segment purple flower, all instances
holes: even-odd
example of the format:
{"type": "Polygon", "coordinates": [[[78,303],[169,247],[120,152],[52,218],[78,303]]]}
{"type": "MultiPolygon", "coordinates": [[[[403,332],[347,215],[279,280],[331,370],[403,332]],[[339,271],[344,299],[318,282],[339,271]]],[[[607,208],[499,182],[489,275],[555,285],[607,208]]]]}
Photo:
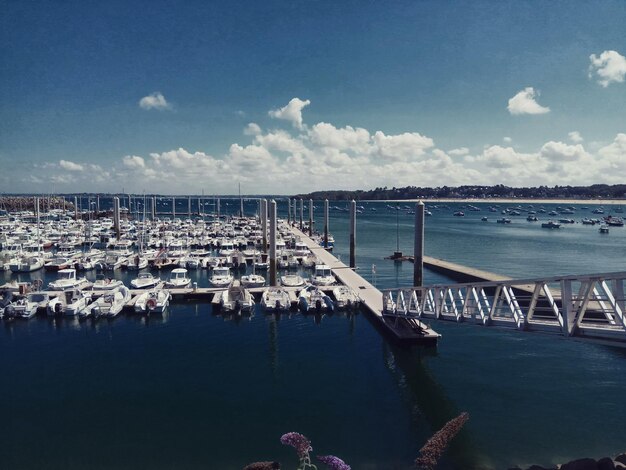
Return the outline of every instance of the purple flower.
{"type": "Polygon", "coordinates": [[[267,461],[263,461],[265,462],[255,462],[250,464],[246,466],[243,470],[275,470],[280,469],[280,464],[277,462],[267,461]]]}
{"type": "Polygon", "coordinates": [[[318,460],[325,464],[332,470],[351,470],[351,467],[348,465],[341,459],[335,456],[330,455],[326,456],[317,456],[318,460]]]}
{"type": "Polygon", "coordinates": [[[291,446],[295,449],[297,453],[300,458],[306,457],[311,450],[312,452],[311,442],[303,435],[299,433],[295,432],[290,432],[283,435],[280,439],[282,444],[291,446]]]}

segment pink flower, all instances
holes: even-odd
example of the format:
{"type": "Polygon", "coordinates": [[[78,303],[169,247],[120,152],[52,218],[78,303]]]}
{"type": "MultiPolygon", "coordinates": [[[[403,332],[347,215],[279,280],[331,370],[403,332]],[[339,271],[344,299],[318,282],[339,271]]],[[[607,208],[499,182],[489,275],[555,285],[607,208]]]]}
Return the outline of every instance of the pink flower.
{"type": "Polygon", "coordinates": [[[348,465],[341,459],[335,456],[329,455],[327,456],[317,456],[318,460],[327,465],[329,469],[334,470],[351,470],[351,467],[348,465]]]}
{"type": "Polygon", "coordinates": [[[299,457],[303,458],[307,456],[309,452],[313,450],[311,446],[311,442],[303,435],[299,433],[295,432],[291,432],[283,435],[280,440],[282,444],[292,446],[296,451],[299,457]]]}

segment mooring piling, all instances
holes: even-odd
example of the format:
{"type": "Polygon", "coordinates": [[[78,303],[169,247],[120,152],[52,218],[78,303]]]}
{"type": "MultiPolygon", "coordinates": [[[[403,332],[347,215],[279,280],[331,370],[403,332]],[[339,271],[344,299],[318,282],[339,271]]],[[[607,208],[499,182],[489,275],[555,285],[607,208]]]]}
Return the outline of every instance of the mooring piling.
{"type": "Polygon", "coordinates": [[[276,204],[275,200],[271,200],[270,205],[270,247],[269,252],[270,256],[270,286],[277,286],[277,275],[276,270],[277,266],[276,253],[277,222],[276,204]]]}
{"type": "Polygon", "coordinates": [[[424,223],[425,207],[423,202],[419,201],[416,205],[415,213],[414,244],[414,262],[413,285],[420,288],[423,284],[423,268],[424,246],[424,223]]]}
{"type": "Polygon", "coordinates": [[[352,199],[350,206],[350,241],[349,239],[350,247],[350,257],[349,264],[352,269],[356,268],[356,261],[355,257],[356,245],[356,202],[352,199]]]}

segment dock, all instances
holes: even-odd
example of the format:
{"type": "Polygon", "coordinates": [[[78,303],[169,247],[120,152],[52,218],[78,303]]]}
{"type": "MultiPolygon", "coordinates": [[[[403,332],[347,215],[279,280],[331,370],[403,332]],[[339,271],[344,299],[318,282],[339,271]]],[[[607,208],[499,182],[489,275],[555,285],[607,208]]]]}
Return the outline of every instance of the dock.
{"type": "Polygon", "coordinates": [[[423,322],[416,318],[400,318],[396,316],[384,316],[383,299],[383,293],[348,266],[336,258],[329,252],[297,228],[291,227],[292,232],[300,239],[319,260],[330,267],[333,274],[341,284],[348,286],[358,293],[362,301],[362,305],[368,313],[372,315],[378,326],[393,339],[403,344],[435,345],[441,336],[423,322]]]}

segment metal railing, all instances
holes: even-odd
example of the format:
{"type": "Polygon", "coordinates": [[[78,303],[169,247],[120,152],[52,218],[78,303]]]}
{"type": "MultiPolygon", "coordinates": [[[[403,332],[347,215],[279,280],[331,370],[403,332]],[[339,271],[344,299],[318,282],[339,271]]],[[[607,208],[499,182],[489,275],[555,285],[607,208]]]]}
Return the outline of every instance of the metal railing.
{"type": "Polygon", "coordinates": [[[617,272],[585,275],[457,284],[391,289],[383,291],[383,315],[393,317],[445,320],[458,322],[467,321],[486,326],[501,326],[527,331],[543,331],[556,333],[569,337],[579,337],[626,344],[625,284],[626,272],[617,272]]]}

